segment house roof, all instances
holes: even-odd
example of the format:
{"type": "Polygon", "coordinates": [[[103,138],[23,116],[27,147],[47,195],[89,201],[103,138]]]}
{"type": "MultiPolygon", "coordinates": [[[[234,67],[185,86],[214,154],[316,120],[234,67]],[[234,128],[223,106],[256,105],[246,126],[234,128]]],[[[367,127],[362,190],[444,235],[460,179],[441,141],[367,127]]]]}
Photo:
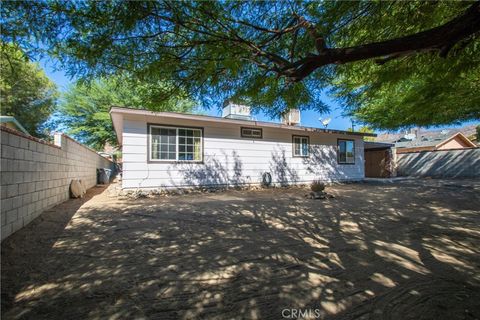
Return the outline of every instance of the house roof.
{"type": "Polygon", "coordinates": [[[443,139],[434,139],[422,138],[418,138],[418,139],[402,141],[396,142],[394,143],[396,148],[407,148],[424,147],[428,147],[432,146],[433,147],[445,140],[443,139]]]}
{"type": "MultiPolygon", "coordinates": [[[[447,139],[459,131],[467,137],[469,137],[476,134],[476,125],[468,125],[463,127],[453,128],[443,128],[432,130],[428,130],[420,128],[416,130],[418,137],[424,137],[431,140],[438,139],[447,139]]],[[[382,133],[377,135],[375,141],[382,142],[393,143],[399,140],[406,135],[406,132],[393,133],[389,132],[390,133],[382,133]]]]}
{"type": "Polygon", "coordinates": [[[396,146],[392,143],[386,143],[371,141],[366,141],[365,140],[364,145],[365,150],[383,149],[387,149],[396,146]]]}
{"type": "Polygon", "coordinates": [[[476,147],[476,145],[471,141],[461,132],[458,132],[452,135],[448,135],[440,133],[426,137],[427,136],[422,136],[419,138],[412,140],[403,141],[395,142],[395,148],[412,148],[429,147],[433,147],[437,148],[443,145],[456,138],[461,139],[467,145],[471,147],[476,147]]]}
{"type": "Polygon", "coordinates": [[[440,143],[436,146],[437,148],[443,145],[456,138],[460,138],[464,143],[470,147],[477,147],[475,143],[474,143],[463,134],[464,133],[459,132],[457,133],[448,139],[445,140],[440,143]]]}
{"type": "Polygon", "coordinates": [[[12,116],[0,116],[0,123],[12,123],[18,130],[27,135],[30,135],[26,129],[12,116]]]}
{"type": "Polygon", "coordinates": [[[122,122],[122,115],[137,115],[151,117],[159,117],[168,118],[172,120],[191,120],[230,124],[236,124],[257,127],[272,128],[276,128],[288,130],[293,130],[307,132],[312,132],[338,134],[352,135],[357,136],[367,136],[376,137],[377,134],[346,131],[340,130],[317,128],[313,127],[295,126],[278,123],[248,120],[234,119],[212,116],[191,114],[171,112],[157,112],[139,109],[130,108],[126,107],[112,106],[110,110],[110,113],[116,134],[120,144],[122,144],[121,138],[122,122]]]}

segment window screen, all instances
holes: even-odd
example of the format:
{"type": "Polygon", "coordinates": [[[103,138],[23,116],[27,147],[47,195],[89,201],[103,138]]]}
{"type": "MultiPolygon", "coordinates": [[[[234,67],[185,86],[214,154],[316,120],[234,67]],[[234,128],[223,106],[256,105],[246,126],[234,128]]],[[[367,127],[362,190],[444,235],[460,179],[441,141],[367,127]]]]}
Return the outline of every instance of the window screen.
{"type": "Polygon", "coordinates": [[[150,128],[151,140],[151,151],[150,158],[151,160],[196,161],[202,161],[202,129],[186,128],[177,128],[167,127],[151,126],[150,128]]]}
{"type": "Polygon", "coordinates": [[[299,157],[308,157],[309,155],[309,137],[307,136],[293,136],[293,155],[299,157]]]}
{"type": "Polygon", "coordinates": [[[354,164],[355,162],[355,145],[353,140],[338,140],[337,151],[338,149],[338,163],[347,164],[354,164]]]}
{"type": "Polygon", "coordinates": [[[198,129],[178,129],[178,150],[179,148],[178,156],[178,160],[182,160],[199,161],[201,160],[201,131],[198,129]]]}
{"type": "Polygon", "coordinates": [[[176,129],[172,129],[152,127],[151,130],[151,159],[160,160],[176,160],[176,129]]]}

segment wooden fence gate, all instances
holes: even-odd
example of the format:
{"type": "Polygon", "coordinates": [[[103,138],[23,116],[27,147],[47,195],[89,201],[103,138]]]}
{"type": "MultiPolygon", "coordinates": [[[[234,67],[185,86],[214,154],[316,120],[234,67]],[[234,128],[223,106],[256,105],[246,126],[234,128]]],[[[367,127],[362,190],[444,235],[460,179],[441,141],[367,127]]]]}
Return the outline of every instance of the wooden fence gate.
{"type": "Polygon", "coordinates": [[[365,176],[375,178],[386,178],[391,176],[390,163],[391,160],[390,149],[383,149],[381,150],[365,150],[365,176]]]}

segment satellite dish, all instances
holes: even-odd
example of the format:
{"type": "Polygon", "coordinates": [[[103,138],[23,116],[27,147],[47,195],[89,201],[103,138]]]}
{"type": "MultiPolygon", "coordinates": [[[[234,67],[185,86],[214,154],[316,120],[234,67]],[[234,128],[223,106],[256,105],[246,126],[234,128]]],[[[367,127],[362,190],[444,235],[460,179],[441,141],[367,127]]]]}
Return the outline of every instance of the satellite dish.
{"type": "Polygon", "coordinates": [[[331,120],[331,118],[327,118],[322,120],[321,118],[319,119],[325,128],[327,128],[327,127],[331,120]]]}
{"type": "Polygon", "coordinates": [[[405,135],[404,134],[404,138],[408,140],[415,140],[416,136],[414,133],[410,133],[405,135]]]}

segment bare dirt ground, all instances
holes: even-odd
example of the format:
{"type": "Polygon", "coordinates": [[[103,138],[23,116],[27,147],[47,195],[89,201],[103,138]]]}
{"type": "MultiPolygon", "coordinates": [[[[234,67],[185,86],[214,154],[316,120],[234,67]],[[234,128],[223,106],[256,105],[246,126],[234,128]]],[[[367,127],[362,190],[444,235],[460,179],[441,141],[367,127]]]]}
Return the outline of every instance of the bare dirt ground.
{"type": "Polygon", "coordinates": [[[329,189],[336,199],[314,200],[303,198],[308,191],[300,188],[226,192],[131,200],[109,197],[103,188],[92,188],[84,200],[71,200],[45,213],[37,220],[2,243],[2,319],[273,319],[306,317],[336,319],[480,319],[480,181],[410,180],[389,184],[377,183],[337,185],[329,189]]]}

